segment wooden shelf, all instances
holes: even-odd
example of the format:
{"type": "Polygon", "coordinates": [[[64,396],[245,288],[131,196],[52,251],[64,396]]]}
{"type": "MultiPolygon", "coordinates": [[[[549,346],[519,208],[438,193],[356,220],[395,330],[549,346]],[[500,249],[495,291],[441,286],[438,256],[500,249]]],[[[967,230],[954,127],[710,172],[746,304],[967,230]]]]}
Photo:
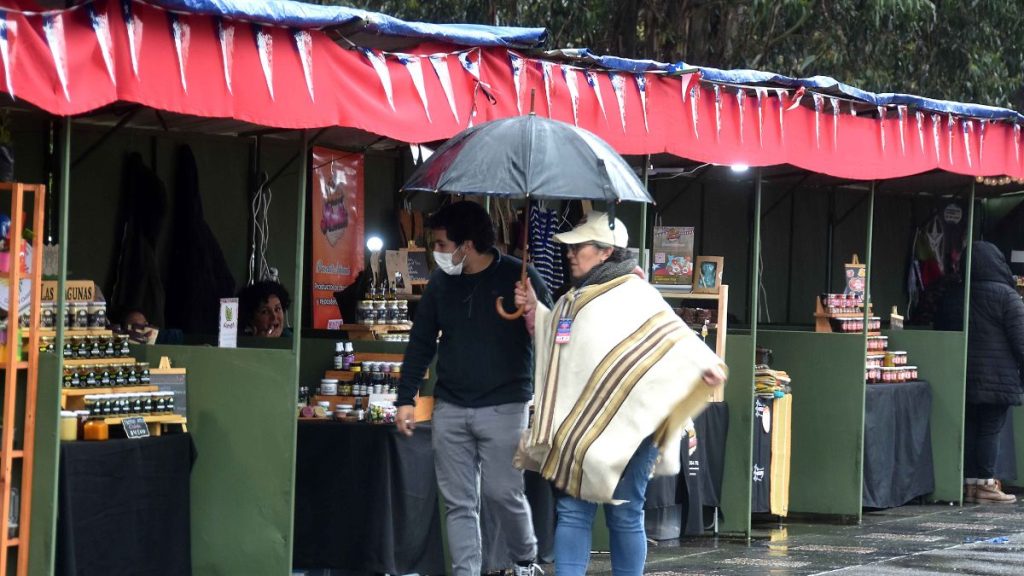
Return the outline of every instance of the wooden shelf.
{"type": "Polygon", "coordinates": [[[62,388],[62,394],[66,396],[81,396],[99,394],[135,393],[154,392],[159,391],[159,387],[155,385],[147,385],[145,386],[96,387],[90,388],[62,388]]]}
{"type": "MultiPolygon", "coordinates": [[[[688,327],[699,334],[703,327],[703,324],[693,324],[687,323],[688,327]]],[[[707,326],[709,331],[713,331],[718,329],[718,323],[711,323],[707,326]]]]}
{"type": "Polygon", "coordinates": [[[18,538],[14,538],[7,541],[7,546],[10,547],[17,547],[20,545],[20,541],[18,538]]]}
{"type": "MultiPolygon", "coordinates": [[[[188,421],[185,417],[175,414],[167,414],[165,415],[159,415],[141,416],[147,424],[151,424],[155,423],[162,424],[184,424],[188,421]]],[[[103,422],[109,425],[117,425],[127,418],[133,418],[136,416],[129,416],[127,417],[111,417],[103,418],[103,422]]]]}
{"type": "Polygon", "coordinates": [[[716,301],[719,300],[719,294],[714,294],[696,293],[674,290],[667,290],[657,285],[653,285],[664,298],[675,299],[700,300],[716,301]]]}
{"type": "Polygon", "coordinates": [[[24,454],[23,450],[17,449],[19,450],[12,450],[11,453],[11,457],[14,458],[23,458],[24,454]]]}
{"type": "MultiPolygon", "coordinates": [[[[20,361],[15,364],[14,368],[22,370],[28,369],[29,363],[26,361],[20,361]]],[[[8,369],[10,366],[5,363],[0,363],[0,369],[8,369]]]]}
{"type": "Polygon", "coordinates": [[[136,364],[136,359],[129,357],[123,358],[108,358],[86,359],[85,358],[65,359],[64,364],[65,367],[77,367],[86,365],[107,366],[117,364],[136,364]]]}
{"type": "Polygon", "coordinates": [[[838,314],[816,313],[814,317],[819,318],[846,319],[863,319],[865,314],[861,313],[844,313],[838,314]]]}
{"type": "MultiPolygon", "coordinates": [[[[106,329],[65,329],[64,332],[65,337],[84,336],[101,336],[109,337],[113,336],[113,331],[106,329]]],[[[39,333],[40,337],[56,337],[56,329],[48,329],[40,328],[39,333]]]]}

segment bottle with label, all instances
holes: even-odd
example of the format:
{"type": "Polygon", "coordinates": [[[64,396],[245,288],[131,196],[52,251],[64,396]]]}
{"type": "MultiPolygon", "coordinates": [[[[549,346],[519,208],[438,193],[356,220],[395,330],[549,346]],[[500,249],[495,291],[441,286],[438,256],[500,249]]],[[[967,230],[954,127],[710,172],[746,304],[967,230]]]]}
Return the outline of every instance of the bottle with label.
{"type": "Polygon", "coordinates": [[[352,365],[355,361],[356,356],[354,352],[353,343],[348,341],[344,343],[344,351],[343,370],[350,370],[352,365]]]}
{"type": "Polygon", "coordinates": [[[345,363],[345,342],[335,342],[335,353],[333,361],[334,369],[337,370],[346,370],[345,363]]]}

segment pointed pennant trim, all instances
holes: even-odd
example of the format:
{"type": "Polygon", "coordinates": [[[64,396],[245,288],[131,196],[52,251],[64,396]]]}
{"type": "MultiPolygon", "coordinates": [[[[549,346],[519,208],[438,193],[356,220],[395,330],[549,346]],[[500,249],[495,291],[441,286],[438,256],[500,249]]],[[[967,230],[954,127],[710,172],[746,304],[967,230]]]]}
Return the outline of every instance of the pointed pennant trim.
{"type": "Polygon", "coordinates": [[[839,99],[835,97],[830,97],[830,104],[832,108],[833,132],[833,150],[838,151],[838,132],[840,117],[840,106],[839,99]]]}
{"type": "Polygon", "coordinates": [[[112,49],[113,49],[108,17],[106,11],[98,12],[96,8],[95,4],[87,4],[87,9],[92,27],[97,39],[105,66],[112,83],[116,88],[117,82],[114,66],[112,49]]]}
{"type": "Polygon", "coordinates": [[[973,167],[971,148],[971,138],[973,131],[973,121],[968,119],[962,123],[963,141],[968,167],[973,167]]]}
{"type": "Polygon", "coordinates": [[[701,91],[699,85],[693,85],[690,90],[690,104],[692,124],[695,139],[699,140],[698,121],[698,107],[701,91]]]}
{"type": "Polygon", "coordinates": [[[393,90],[389,71],[383,55],[378,51],[365,48],[360,48],[364,55],[370,62],[373,68],[377,74],[391,109],[395,112],[395,107],[393,97],[393,90]]]}
{"type": "Polygon", "coordinates": [[[226,24],[222,18],[217,18],[216,20],[218,39],[221,51],[222,61],[222,67],[225,83],[229,93],[233,94],[232,78],[233,76],[233,59],[235,28],[233,24],[226,24]]]}
{"type": "Polygon", "coordinates": [[[578,79],[576,70],[570,66],[562,65],[561,67],[564,79],[566,83],[570,97],[572,108],[574,123],[577,127],[579,124],[578,118],[579,98],[578,79]]]}
{"type": "Polygon", "coordinates": [[[721,86],[717,84],[713,84],[714,98],[715,119],[716,129],[716,142],[720,141],[721,123],[722,102],[721,95],[721,86]]]}
{"type": "Polygon", "coordinates": [[[933,141],[936,157],[936,162],[940,161],[941,157],[940,131],[941,117],[939,114],[933,113],[931,116],[933,141]]]}
{"type": "Polygon", "coordinates": [[[429,56],[429,60],[438,78],[446,97],[451,111],[457,123],[461,123],[455,102],[453,88],[447,61],[447,55],[443,54],[433,54],[429,56]]]}
{"type": "Polygon", "coordinates": [[[820,120],[824,102],[824,96],[814,92],[812,95],[813,104],[815,112],[815,132],[816,148],[820,151],[820,120]]]}
{"type": "MultiPolygon", "coordinates": [[[[482,90],[490,103],[494,104],[497,101],[491,91],[490,85],[482,80],[479,63],[481,51],[478,47],[474,49],[458,53],[458,57],[463,67],[474,79],[476,83],[476,89],[482,90]],[[476,57],[475,61],[471,56],[476,52],[476,57]]],[[[475,115],[475,104],[474,111],[471,116],[475,115]]]]}
{"type": "Polygon", "coordinates": [[[541,61],[542,75],[547,108],[549,118],[551,118],[553,113],[551,95],[551,87],[553,63],[546,61],[541,61]]]}
{"type": "Polygon", "coordinates": [[[986,119],[980,119],[979,122],[979,168],[983,163],[983,156],[985,137],[987,128],[988,120],[986,119]]]}
{"type": "Polygon", "coordinates": [[[171,12],[167,12],[174,40],[175,50],[179,66],[180,80],[184,92],[188,95],[188,87],[186,74],[190,48],[190,27],[188,23],[182,20],[178,14],[171,12]]]}
{"type": "Polygon", "coordinates": [[[70,97],[68,85],[67,56],[62,13],[44,14],[43,27],[47,43],[49,47],[60,83],[67,101],[70,102],[70,97]]]}
{"type": "Polygon", "coordinates": [[[886,111],[884,106],[877,106],[877,110],[879,115],[879,128],[881,144],[881,148],[884,154],[886,147],[886,111]]]}
{"type": "Polygon", "coordinates": [[[613,72],[609,72],[607,73],[614,91],[618,105],[620,116],[621,125],[624,133],[626,132],[626,119],[625,96],[624,91],[625,81],[621,74],[613,72]]]}
{"type": "Polygon", "coordinates": [[[925,117],[924,113],[920,111],[916,111],[915,115],[917,126],[918,135],[921,153],[924,154],[925,152],[925,145],[924,122],[925,117]]]}
{"type": "Polygon", "coordinates": [[[744,122],[746,93],[741,87],[736,94],[737,104],[739,119],[738,125],[739,133],[739,139],[741,146],[744,142],[744,122]]]}
{"type": "Polygon", "coordinates": [[[269,94],[272,100],[276,100],[273,83],[273,38],[271,32],[264,27],[258,24],[253,24],[253,31],[261,64],[269,94]]]}
{"type": "Polygon", "coordinates": [[[412,80],[415,89],[423,105],[428,122],[432,123],[429,107],[428,97],[426,93],[421,61],[419,57],[406,54],[396,55],[400,63],[404,65],[412,80]]]}
{"type": "Polygon", "coordinates": [[[760,149],[761,147],[763,150],[763,109],[764,101],[767,96],[767,89],[759,87],[755,89],[757,100],[758,131],[760,149]]]}
{"type": "Polygon", "coordinates": [[[899,129],[901,149],[901,154],[905,156],[906,155],[905,136],[905,130],[907,106],[903,105],[898,105],[897,108],[899,129]]]}
{"type": "MultiPolygon", "coordinates": [[[[311,33],[306,30],[294,30],[293,36],[302,67],[305,81],[308,93],[312,102],[315,102],[313,67],[313,38],[311,33]]],[[[421,74],[421,83],[422,81],[422,72],[421,74]]]]}
{"type": "Polygon", "coordinates": [[[6,10],[0,10],[0,57],[2,55],[7,93],[10,95],[12,99],[16,99],[12,78],[12,61],[10,47],[16,33],[16,20],[8,20],[6,10]]]}
{"type": "Polygon", "coordinates": [[[647,110],[647,80],[646,75],[642,73],[633,74],[637,86],[641,101],[645,130],[649,133],[648,117],[647,110]]]}
{"type": "Polygon", "coordinates": [[[592,89],[598,102],[602,114],[607,122],[607,115],[600,88],[600,85],[597,73],[590,69],[584,71],[584,75],[588,84],[592,89]]]}
{"type": "Polygon", "coordinates": [[[789,111],[795,110],[798,106],[799,108],[800,103],[806,92],[806,88],[802,86],[797,89],[792,98],[790,105],[785,110],[789,111]]]}
{"type": "Polygon", "coordinates": [[[856,117],[857,117],[858,114],[853,101],[849,102],[849,111],[851,116],[856,117]]]}
{"type": "Polygon", "coordinates": [[[1015,123],[1013,126],[1013,137],[1015,153],[1015,161],[1019,166],[1021,162],[1020,152],[1021,136],[1021,126],[1015,123]]]}
{"type": "Polygon", "coordinates": [[[513,82],[515,91],[517,112],[521,115],[522,113],[521,96],[521,76],[524,66],[524,62],[523,58],[509,50],[508,55],[513,75],[513,82]]]}
{"type": "Polygon", "coordinates": [[[948,156],[950,165],[954,165],[954,133],[957,120],[953,115],[949,115],[947,123],[947,134],[948,156]]]}
{"type": "Polygon", "coordinates": [[[137,80],[139,77],[139,63],[143,32],[143,23],[140,17],[134,13],[132,0],[121,0],[122,12],[126,28],[129,45],[132,67],[134,75],[137,80]]]}
{"type": "Polygon", "coordinates": [[[779,120],[780,136],[780,141],[784,143],[785,141],[784,118],[784,112],[786,108],[784,103],[786,93],[784,89],[776,88],[775,90],[779,107],[779,112],[778,116],[779,120]]]}

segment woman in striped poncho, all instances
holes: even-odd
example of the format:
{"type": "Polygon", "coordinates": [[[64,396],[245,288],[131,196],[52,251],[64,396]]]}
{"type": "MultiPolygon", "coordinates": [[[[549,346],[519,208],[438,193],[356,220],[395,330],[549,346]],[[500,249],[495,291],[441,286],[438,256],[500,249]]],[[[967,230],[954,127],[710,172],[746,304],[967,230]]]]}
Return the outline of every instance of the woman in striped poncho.
{"type": "Polygon", "coordinates": [[[680,467],[680,443],[684,423],[705,405],[709,387],[723,384],[725,364],[685,325],[656,291],[633,272],[638,268],[626,250],[628,235],[620,220],[611,228],[606,214],[594,213],[572,231],[554,236],[556,241],[566,244],[574,286],[551,310],[537,303],[531,286],[517,286],[516,303],[525,307],[528,328],[535,334],[535,414],[531,429],[526,432],[517,459],[518,466],[535,470],[552,483],[558,494],[555,545],[556,573],[560,576],[584,575],[588,566],[592,524],[598,503],[604,504],[611,542],[612,567],[614,576],[640,576],[646,557],[643,505],[647,483],[652,474],[678,474],[680,467]]]}

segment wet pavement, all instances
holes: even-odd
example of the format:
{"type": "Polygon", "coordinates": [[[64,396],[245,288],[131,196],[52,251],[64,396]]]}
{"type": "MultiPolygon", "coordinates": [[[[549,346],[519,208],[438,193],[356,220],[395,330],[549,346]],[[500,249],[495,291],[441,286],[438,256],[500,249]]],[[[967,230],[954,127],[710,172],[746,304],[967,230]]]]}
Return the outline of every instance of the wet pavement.
{"type": "MultiPolygon", "coordinates": [[[[862,524],[857,526],[799,522],[756,524],[751,540],[711,537],[661,542],[650,548],[645,573],[651,576],[717,576],[834,574],[838,576],[918,576],[939,574],[1002,575],[1024,575],[1024,502],[1011,505],[970,505],[963,507],[944,505],[911,506],[865,513],[862,524]]],[[[609,556],[595,553],[588,574],[611,575],[609,556]]],[[[544,567],[549,576],[553,574],[553,567],[544,567]]]]}

